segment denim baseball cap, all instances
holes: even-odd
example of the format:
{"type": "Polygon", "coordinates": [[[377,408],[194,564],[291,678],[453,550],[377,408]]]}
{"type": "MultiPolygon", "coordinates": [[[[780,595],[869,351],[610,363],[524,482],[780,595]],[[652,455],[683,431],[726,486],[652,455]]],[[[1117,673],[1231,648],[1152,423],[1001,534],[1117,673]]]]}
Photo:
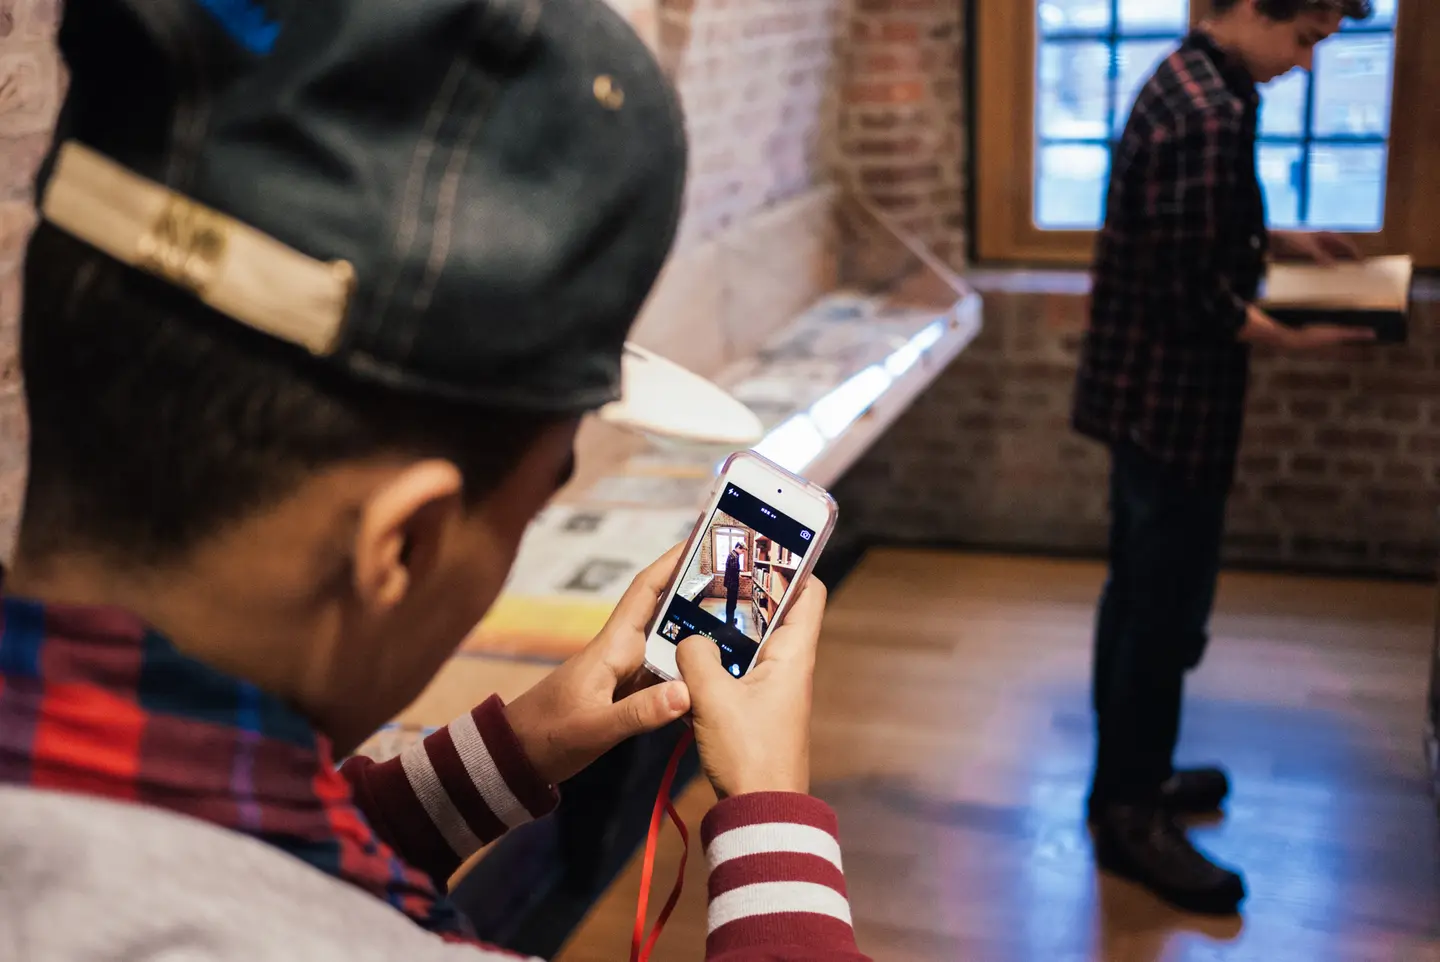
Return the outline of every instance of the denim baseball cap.
{"type": "Polygon", "coordinates": [[[163,278],[233,320],[290,344],[357,379],[427,396],[496,409],[571,415],[599,410],[601,418],[660,434],[720,444],[749,445],[762,433],[757,417],[719,388],[627,340],[674,241],[684,192],[687,144],[677,99],[647,46],[604,0],[67,0],[58,40],[69,71],[68,93],[37,188],[44,219],[129,266],[163,278]]]}

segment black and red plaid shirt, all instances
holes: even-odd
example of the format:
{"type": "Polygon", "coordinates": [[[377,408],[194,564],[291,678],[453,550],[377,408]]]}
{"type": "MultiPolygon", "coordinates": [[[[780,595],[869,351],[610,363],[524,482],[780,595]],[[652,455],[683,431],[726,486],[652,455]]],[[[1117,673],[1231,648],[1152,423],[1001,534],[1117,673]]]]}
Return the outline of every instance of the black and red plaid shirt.
{"type": "Polygon", "coordinates": [[[1243,66],[1198,30],[1160,65],[1140,92],[1114,157],[1105,223],[1098,240],[1089,327],[1084,337],[1072,419],[1077,431],[1106,443],[1129,442],[1195,480],[1229,482],[1240,441],[1249,369],[1249,347],[1236,339],[1264,274],[1269,242],[1255,153],[1260,98],[1255,83],[1243,66]]]}

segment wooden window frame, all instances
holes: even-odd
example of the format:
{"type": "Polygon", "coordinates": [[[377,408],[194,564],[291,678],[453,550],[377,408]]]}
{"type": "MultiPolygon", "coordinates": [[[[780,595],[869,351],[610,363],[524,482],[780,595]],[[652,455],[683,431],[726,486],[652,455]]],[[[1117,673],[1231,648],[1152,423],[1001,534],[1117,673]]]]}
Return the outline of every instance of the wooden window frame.
{"type": "MultiPolygon", "coordinates": [[[[976,254],[979,262],[1073,266],[1086,265],[1091,261],[1096,230],[1042,230],[1034,225],[1036,53],[1036,0],[976,0],[975,139],[976,254]]],[[[1440,113],[1422,92],[1440,90],[1440,58],[1425,56],[1425,45],[1440,49],[1440,1],[1398,0],[1392,119],[1388,155],[1385,225],[1381,231],[1353,234],[1366,254],[1411,254],[1419,268],[1440,268],[1440,113]]],[[[1191,21],[1197,23],[1209,12],[1208,0],[1191,0],[1191,21]]]]}

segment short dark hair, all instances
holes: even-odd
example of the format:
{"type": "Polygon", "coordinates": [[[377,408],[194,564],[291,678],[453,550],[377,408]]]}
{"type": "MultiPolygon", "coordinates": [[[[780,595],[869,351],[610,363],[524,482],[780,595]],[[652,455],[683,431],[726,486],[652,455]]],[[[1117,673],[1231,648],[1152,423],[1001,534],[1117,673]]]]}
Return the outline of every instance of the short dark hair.
{"type": "MultiPolygon", "coordinates": [[[[1315,11],[1339,11],[1344,17],[1354,20],[1366,20],[1373,14],[1372,0],[1258,0],[1258,8],[1262,14],[1274,20],[1289,21],[1306,12],[1315,11]]],[[[1212,0],[1212,11],[1218,14],[1225,12],[1239,4],[1243,0],[1212,0]]]]}
{"type": "Polygon", "coordinates": [[[424,400],[348,379],[294,350],[218,315],[190,295],[132,269],[42,221],[31,240],[24,275],[21,363],[30,419],[30,466],[19,543],[20,556],[38,560],[62,550],[88,550],[137,567],[174,561],[225,526],[284,499],[313,472],[339,463],[391,452],[449,459],[461,470],[470,504],[486,497],[554,419],[488,411],[424,400]]]}

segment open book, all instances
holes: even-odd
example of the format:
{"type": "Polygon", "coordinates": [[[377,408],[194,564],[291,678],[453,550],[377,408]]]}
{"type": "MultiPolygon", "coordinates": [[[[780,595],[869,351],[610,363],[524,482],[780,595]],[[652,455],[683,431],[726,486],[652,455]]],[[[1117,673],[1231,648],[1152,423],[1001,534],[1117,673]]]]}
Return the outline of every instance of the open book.
{"type": "Polygon", "coordinates": [[[1362,325],[1375,328],[1382,341],[1404,341],[1414,266],[1410,256],[1398,255],[1323,266],[1306,263],[1278,263],[1271,266],[1267,276],[1261,306],[1282,322],[1294,324],[1321,322],[1362,325]]]}
{"type": "Polygon", "coordinates": [[[1400,255],[1323,266],[1306,263],[1283,263],[1272,265],[1267,276],[1265,307],[1278,309],[1333,311],[1407,311],[1413,271],[1412,258],[1400,255]]]}

